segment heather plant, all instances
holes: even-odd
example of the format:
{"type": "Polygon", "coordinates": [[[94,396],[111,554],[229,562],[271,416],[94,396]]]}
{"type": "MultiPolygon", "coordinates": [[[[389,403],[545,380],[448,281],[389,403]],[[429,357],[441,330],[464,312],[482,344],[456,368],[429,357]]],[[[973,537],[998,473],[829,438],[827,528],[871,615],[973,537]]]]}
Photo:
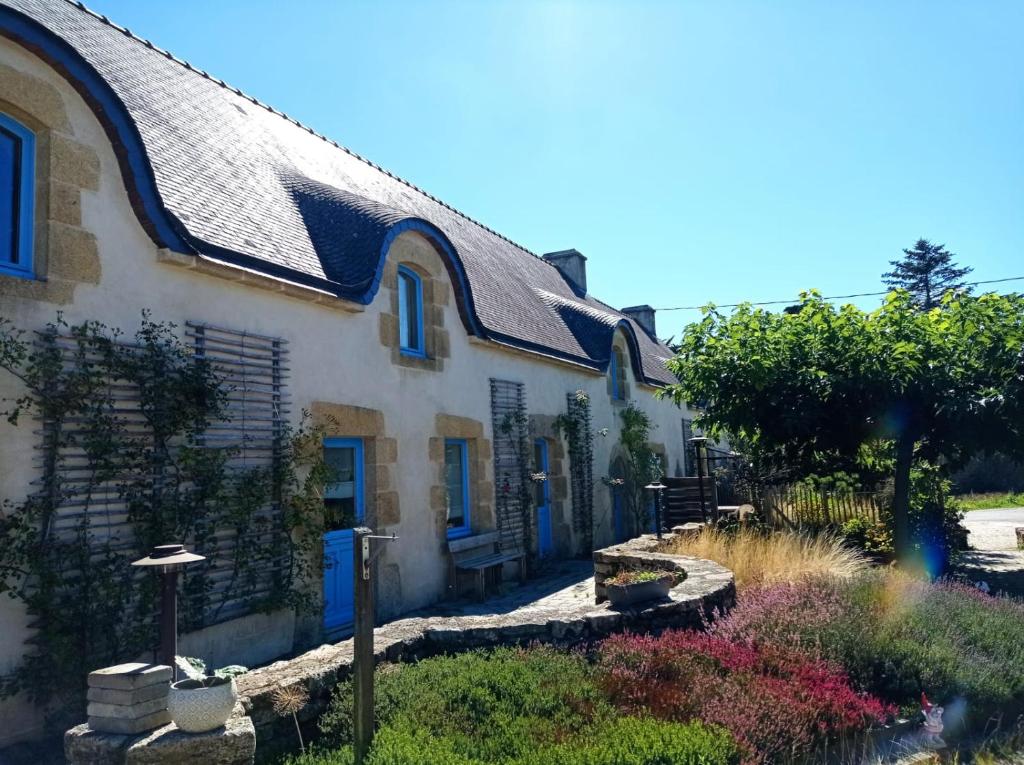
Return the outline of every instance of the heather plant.
{"type": "Polygon", "coordinates": [[[745,752],[744,763],[774,763],[782,760],[807,758],[839,736],[855,733],[886,719],[893,710],[875,698],[855,691],[838,665],[774,643],[757,645],[727,639],[718,635],[688,631],[669,631],[657,637],[629,635],[614,636],[601,645],[598,661],[600,685],[620,710],[629,714],[649,714],[660,719],[681,722],[699,720],[729,730],[745,752]]]}
{"type": "Polygon", "coordinates": [[[748,589],[742,593],[737,608],[711,628],[716,636],[750,645],[793,645],[821,659],[837,662],[845,668],[854,686],[916,713],[922,691],[939,703],[965,702],[967,716],[976,719],[1024,701],[1024,602],[989,596],[969,585],[947,581],[931,583],[890,571],[868,573],[849,580],[823,577],[748,589]]]}

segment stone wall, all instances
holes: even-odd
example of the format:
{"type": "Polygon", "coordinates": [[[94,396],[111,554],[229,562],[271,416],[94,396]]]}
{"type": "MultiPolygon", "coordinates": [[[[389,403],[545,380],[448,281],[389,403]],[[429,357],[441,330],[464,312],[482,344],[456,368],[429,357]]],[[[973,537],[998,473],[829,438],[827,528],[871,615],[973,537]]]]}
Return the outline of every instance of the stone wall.
{"type": "MultiPolygon", "coordinates": [[[[659,567],[685,572],[685,578],[670,591],[669,599],[622,610],[589,600],[546,598],[536,603],[501,613],[461,616],[416,616],[395,621],[374,630],[375,659],[376,663],[406,661],[484,647],[541,643],[570,647],[590,643],[621,631],[656,632],[669,628],[701,628],[708,618],[730,609],[736,600],[733,573],[713,562],[656,552],[659,542],[652,535],[594,552],[595,567],[601,569],[601,581],[621,566],[659,567]]],[[[274,739],[295,736],[291,721],[275,715],[270,698],[276,688],[300,683],[308,689],[311,701],[298,716],[309,725],[327,708],[334,686],[352,676],[353,642],[348,640],[331,645],[324,645],[289,660],[278,662],[242,675],[236,680],[245,712],[252,718],[261,746],[273,745],[274,739]]]]}

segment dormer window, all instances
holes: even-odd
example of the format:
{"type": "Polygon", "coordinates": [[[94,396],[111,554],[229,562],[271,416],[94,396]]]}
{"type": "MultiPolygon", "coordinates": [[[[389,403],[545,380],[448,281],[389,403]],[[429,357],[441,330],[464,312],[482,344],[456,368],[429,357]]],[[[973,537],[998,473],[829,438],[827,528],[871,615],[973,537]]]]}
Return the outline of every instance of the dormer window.
{"type": "Polygon", "coordinates": [[[402,354],[425,357],[423,310],[423,294],[421,277],[406,266],[398,266],[398,307],[400,349],[402,354]]]}
{"type": "Polygon", "coordinates": [[[627,398],[626,385],[626,362],[622,349],[617,346],[613,346],[608,372],[612,400],[617,401],[623,401],[627,398]]]}
{"type": "Polygon", "coordinates": [[[6,114],[0,113],[0,272],[27,278],[33,278],[32,248],[34,217],[34,133],[6,114]]]}

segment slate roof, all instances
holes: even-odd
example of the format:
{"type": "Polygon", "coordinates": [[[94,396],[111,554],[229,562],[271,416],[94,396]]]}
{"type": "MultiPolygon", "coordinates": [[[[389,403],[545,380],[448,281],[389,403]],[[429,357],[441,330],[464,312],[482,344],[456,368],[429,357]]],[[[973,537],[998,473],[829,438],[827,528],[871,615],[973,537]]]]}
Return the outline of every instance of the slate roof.
{"type": "MultiPolygon", "coordinates": [[[[122,137],[137,130],[140,159],[135,170],[143,202],[132,199],[137,211],[167,216],[169,233],[160,241],[156,222],[146,228],[161,245],[203,254],[327,290],[348,299],[370,302],[380,280],[382,244],[400,223],[421,223],[438,230],[453,253],[449,271],[466,276],[455,288],[466,329],[487,338],[600,369],[608,367],[613,331],[621,325],[630,339],[633,362],[645,381],[654,384],[675,382],[663,363],[672,353],[629,318],[590,296],[577,296],[555,268],[522,247],[381,168],[70,0],[0,0],[0,4],[28,17],[30,22],[14,14],[0,15],[0,30],[16,39],[30,35],[36,24],[72,48],[69,52],[33,44],[68,74],[76,56],[113,92],[111,113],[123,107],[131,126],[121,128],[122,137]],[[154,200],[145,201],[145,182],[155,187],[154,200]]],[[[84,84],[85,74],[71,80],[95,108],[104,104],[100,86],[84,84]]],[[[127,136],[121,153],[132,158],[132,138],[127,136]]]]}

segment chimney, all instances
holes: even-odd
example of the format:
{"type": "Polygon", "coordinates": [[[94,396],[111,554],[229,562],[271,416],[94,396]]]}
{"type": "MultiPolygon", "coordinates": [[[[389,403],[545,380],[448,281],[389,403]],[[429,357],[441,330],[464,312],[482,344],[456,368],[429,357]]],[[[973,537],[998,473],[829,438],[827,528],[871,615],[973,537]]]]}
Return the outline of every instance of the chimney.
{"type": "Polygon", "coordinates": [[[621,312],[639,324],[653,339],[657,339],[655,324],[655,309],[648,305],[638,305],[640,306],[629,307],[621,309],[621,312]]]}
{"type": "Polygon", "coordinates": [[[543,254],[542,259],[557,268],[563,277],[574,291],[581,296],[586,294],[587,290],[586,269],[586,258],[581,253],[574,249],[565,250],[543,254]]]}

